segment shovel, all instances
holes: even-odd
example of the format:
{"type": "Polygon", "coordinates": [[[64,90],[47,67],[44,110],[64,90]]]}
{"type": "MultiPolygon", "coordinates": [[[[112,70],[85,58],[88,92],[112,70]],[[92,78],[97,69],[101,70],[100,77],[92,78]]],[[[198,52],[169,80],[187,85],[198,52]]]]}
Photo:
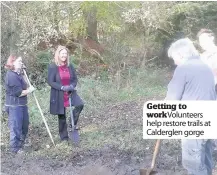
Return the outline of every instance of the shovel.
{"type": "Polygon", "coordinates": [[[72,109],[71,98],[72,94],[69,94],[69,99],[70,109],[70,113],[72,128],[72,134],[71,132],[72,140],[77,144],[79,141],[79,136],[78,132],[75,127],[74,123],[74,119],[72,109]]]}
{"type": "Polygon", "coordinates": [[[153,175],[157,173],[157,171],[153,171],[153,170],[155,166],[156,158],[158,154],[160,145],[160,140],[159,138],[156,142],[155,149],[153,155],[152,163],[151,164],[151,168],[145,169],[140,169],[140,175],[153,175]]]}

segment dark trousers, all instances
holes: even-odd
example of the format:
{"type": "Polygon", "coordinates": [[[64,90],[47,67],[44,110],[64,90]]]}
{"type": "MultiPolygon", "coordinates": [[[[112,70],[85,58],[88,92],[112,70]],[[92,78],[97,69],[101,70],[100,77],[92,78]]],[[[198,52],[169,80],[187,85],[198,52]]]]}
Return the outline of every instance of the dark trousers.
{"type": "Polygon", "coordinates": [[[6,111],[8,114],[9,115],[8,124],[10,131],[10,148],[12,152],[17,152],[23,145],[25,141],[26,137],[28,133],[29,122],[28,107],[26,106],[17,106],[13,107],[9,106],[11,107],[6,107],[6,111]]]}
{"type": "MultiPolygon", "coordinates": [[[[61,141],[62,140],[67,140],[69,139],[67,127],[66,116],[66,109],[64,109],[64,114],[60,115],[58,115],[59,132],[59,133],[61,141]]],[[[84,105],[78,105],[80,106],[75,106],[74,111],[73,109],[73,114],[74,124],[76,125],[78,121],[80,114],[83,109],[84,105]]],[[[69,115],[69,121],[70,123],[68,124],[71,124],[71,118],[69,115]]]]}
{"type": "MultiPolygon", "coordinates": [[[[83,109],[84,105],[78,105],[80,106],[76,106],[73,111],[73,113],[74,125],[77,125],[78,120],[81,112],[83,109]]],[[[69,123],[71,126],[71,117],[69,117],[69,123]]]]}

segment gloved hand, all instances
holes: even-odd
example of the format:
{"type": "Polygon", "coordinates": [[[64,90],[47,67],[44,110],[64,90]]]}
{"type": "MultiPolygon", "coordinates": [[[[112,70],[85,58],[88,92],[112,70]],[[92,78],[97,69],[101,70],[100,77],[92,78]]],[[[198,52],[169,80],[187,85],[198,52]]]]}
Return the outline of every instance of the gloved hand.
{"type": "Polygon", "coordinates": [[[74,86],[72,85],[69,86],[69,91],[73,91],[74,90],[74,86]]]}
{"type": "Polygon", "coordinates": [[[36,90],[32,85],[28,88],[28,93],[31,93],[36,90]]]}
{"type": "Polygon", "coordinates": [[[61,90],[68,92],[71,91],[75,90],[74,89],[73,85],[69,85],[71,86],[63,86],[62,85],[61,90]]]}

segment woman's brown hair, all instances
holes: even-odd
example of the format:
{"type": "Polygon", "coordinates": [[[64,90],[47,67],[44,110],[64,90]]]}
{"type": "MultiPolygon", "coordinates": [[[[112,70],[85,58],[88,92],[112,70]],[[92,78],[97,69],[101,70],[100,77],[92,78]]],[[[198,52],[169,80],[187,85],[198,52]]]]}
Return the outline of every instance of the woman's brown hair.
{"type": "Polygon", "coordinates": [[[13,70],[14,70],[14,64],[13,66],[14,61],[18,58],[17,57],[15,54],[11,54],[7,60],[7,61],[4,67],[6,68],[4,69],[13,70]]]}

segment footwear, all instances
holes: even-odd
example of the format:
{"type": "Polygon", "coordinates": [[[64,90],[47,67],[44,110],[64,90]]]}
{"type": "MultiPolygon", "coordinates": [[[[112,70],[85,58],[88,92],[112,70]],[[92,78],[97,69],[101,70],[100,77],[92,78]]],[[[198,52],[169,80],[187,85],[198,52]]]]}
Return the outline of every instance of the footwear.
{"type": "Polygon", "coordinates": [[[10,153],[14,155],[23,153],[24,152],[22,148],[18,148],[14,149],[15,148],[10,148],[10,153]]]}

